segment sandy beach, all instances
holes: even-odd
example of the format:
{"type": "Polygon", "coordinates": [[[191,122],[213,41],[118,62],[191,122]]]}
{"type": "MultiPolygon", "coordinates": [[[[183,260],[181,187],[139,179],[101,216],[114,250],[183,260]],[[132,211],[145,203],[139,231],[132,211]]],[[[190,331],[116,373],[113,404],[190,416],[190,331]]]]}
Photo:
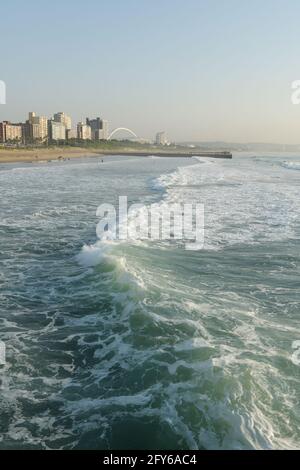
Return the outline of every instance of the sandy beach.
{"type": "Polygon", "coordinates": [[[0,149],[0,163],[34,162],[39,161],[58,160],[60,157],[65,158],[77,158],[84,157],[99,156],[102,152],[95,149],[73,148],[38,148],[34,149],[0,149]]]}

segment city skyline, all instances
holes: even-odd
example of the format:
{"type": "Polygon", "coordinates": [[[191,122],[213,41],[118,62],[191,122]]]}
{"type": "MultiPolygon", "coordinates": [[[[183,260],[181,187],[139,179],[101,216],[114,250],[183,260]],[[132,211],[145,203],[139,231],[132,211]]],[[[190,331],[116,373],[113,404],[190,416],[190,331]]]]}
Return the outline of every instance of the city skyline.
{"type": "MultiPolygon", "coordinates": [[[[6,119],[0,122],[0,144],[8,145],[15,144],[49,143],[75,139],[79,141],[85,140],[98,141],[106,141],[114,137],[119,133],[124,134],[128,134],[127,139],[134,137],[138,142],[150,142],[141,137],[136,135],[131,129],[124,127],[119,127],[112,130],[109,129],[109,121],[100,117],[92,118],[86,117],[86,119],[73,124],[72,117],[62,111],[56,112],[49,117],[44,115],[38,116],[35,111],[28,111],[28,119],[22,121],[12,122],[6,119]]],[[[169,145],[165,131],[158,131],[154,137],[153,142],[159,145],[169,145]]]]}
{"type": "Polygon", "coordinates": [[[104,120],[99,117],[95,119],[86,118],[85,123],[81,121],[76,124],[76,127],[72,127],[72,117],[61,111],[55,113],[50,117],[37,115],[35,111],[29,111],[28,118],[24,121],[13,122],[6,120],[0,121],[0,143],[20,143],[27,144],[37,142],[45,143],[51,141],[61,141],[74,139],[99,141],[102,140],[110,140],[108,120],[104,120]]]}
{"type": "Polygon", "coordinates": [[[149,139],[160,129],[165,129],[171,141],[206,141],[300,143],[300,107],[291,104],[291,83],[299,78],[297,63],[298,53],[297,46],[300,36],[297,20],[300,6],[295,0],[266,0],[263,4],[255,0],[249,4],[232,0],[226,2],[189,0],[185,3],[166,0],[157,4],[143,3],[133,0],[126,2],[91,1],[88,9],[77,8],[77,2],[38,2],[34,0],[28,3],[13,0],[2,5],[2,16],[5,20],[1,27],[0,37],[5,46],[0,77],[7,85],[7,105],[0,105],[0,121],[7,119],[14,122],[29,109],[36,109],[37,114],[51,114],[53,109],[67,109],[77,123],[83,118],[81,110],[85,109],[87,115],[97,115],[99,108],[112,124],[112,128],[125,125],[141,136],[149,139]]]}

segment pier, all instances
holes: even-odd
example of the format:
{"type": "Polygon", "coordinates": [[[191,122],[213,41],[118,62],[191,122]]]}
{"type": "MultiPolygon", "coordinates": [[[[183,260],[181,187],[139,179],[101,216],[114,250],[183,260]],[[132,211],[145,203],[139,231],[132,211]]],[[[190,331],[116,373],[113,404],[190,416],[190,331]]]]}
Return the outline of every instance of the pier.
{"type": "MultiPolygon", "coordinates": [[[[215,158],[228,159],[232,159],[232,153],[226,151],[220,152],[216,152],[210,151],[206,152],[202,151],[198,152],[167,152],[157,151],[159,152],[154,151],[144,152],[128,151],[124,151],[124,154],[127,155],[147,157],[148,156],[167,157],[184,158],[182,157],[189,158],[196,157],[215,158]]],[[[122,155],[122,151],[109,152],[101,153],[101,155],[122,155]]]]}

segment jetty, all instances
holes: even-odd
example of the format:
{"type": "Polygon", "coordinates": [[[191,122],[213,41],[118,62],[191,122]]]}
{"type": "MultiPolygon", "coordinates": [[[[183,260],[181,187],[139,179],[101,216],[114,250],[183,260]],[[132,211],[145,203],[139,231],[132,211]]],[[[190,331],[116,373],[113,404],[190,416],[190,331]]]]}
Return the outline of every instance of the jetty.
{"type": "MultiPolygon", "coordinates": [[[[152,150],[147,152],[129,151],[128,150],[124,151],[125,156],[126,155],[146,157],[151,156],[164,157],[187,158],[198,157],[215,158],[228,159],[232,159],[232,153],[228,151],[222,151],[218,152],[212,151],[204,151],[196,152],[198,151],[190,152],[181,152],[183,151],[174,152],[158,151],[152,150]]],[[[122,154],[122,151],[116,152],[118,151],[111,151],[100,154],[102,155],[118,155],[122,154]]]]}

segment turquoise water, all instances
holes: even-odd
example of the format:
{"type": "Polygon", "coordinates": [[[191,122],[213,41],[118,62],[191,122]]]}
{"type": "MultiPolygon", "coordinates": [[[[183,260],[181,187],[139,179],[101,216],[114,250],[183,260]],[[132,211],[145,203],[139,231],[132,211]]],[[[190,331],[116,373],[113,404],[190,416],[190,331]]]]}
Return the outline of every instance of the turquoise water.
{"type": "Polygon", "coordinates": [[[211,160],[126,157],[107,157],[103,163],[95,159],[78,161],[0,166],[0,195],[1,199],[0,246],[0,339],[6,343],[7,364],[0,367],[0,448],[91,449],[238,449],[299,448],[300,429],[300,365],[294,364],[292,342],[300,339],[299,237],[300,155],[234,156],[233,160],[211,160]],[[127,195],[129,203],[200,202],[205,204],[205,246],[201,251],[187,251],[176,240],[155,242],[148,241],[105,244],[96,238],[96,208],[103,202],[117,203],[118,195],[127,195]]]}

